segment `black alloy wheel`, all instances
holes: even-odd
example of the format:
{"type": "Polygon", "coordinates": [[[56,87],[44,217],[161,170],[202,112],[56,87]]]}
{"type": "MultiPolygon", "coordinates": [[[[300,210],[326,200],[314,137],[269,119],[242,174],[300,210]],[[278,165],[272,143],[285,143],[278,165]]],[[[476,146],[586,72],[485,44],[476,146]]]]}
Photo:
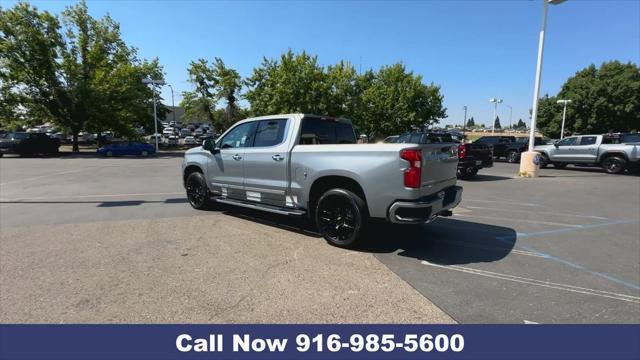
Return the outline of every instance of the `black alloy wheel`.
{"type": "Polygon", "coordinates": [[[517,163],[519,160],[519,155],[517,151],[510,151],[507,155],[507,159],[508,163],[517,163]]]}
{"type": "Polygon", "coordinates": [[[209,194],[205,180],[203,175],[199,172],[195,172],[190,174],[187,178],[186,183],[186,191],[189,202],[193,208],[198,209],[204,209],[208,205],[209,199],[209,194]]]}
{"type": "Polygon", "coordinates": [[[602,161],[602,167],[605,172],[611,174],[618,174],[624,171],[626,164],[625,159],[615,156],[611,156],[606,158],[602,161]]]}
{"type": "Polygon", "coordinates": [[[363,223],[365,216],[365,203],[359,196],[348,190],[342,189],[333,189],[324,193],[317,202],[317,206],[315,212],[316,224],[320,232],[329,243],[341,247],[352,247],[357,243],[360,238],[363,223]]]}

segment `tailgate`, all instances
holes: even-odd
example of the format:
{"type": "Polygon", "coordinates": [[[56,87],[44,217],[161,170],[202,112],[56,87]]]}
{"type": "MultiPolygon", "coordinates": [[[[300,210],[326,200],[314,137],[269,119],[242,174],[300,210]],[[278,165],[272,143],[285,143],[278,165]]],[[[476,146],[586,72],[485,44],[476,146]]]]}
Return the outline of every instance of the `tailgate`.
{"type": "Polygon", "coordinates": [[[441,143],[439,144],[425,144],[421,145],[422,151],[422,162],[421,183],[422,187],[436,187],[435,191],[439,190],[440,186],[434,186],[439,184],[443,187],[447,186],[451,179],[456,179],[458,159],[457,154],[457,144],[453,143],[441,143]]]}

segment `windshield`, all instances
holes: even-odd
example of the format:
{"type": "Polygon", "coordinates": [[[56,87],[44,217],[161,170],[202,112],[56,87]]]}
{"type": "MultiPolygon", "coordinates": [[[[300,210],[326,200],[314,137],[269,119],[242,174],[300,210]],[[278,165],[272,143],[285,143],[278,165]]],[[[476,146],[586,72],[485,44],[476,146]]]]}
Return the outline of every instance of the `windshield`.
{"type": "Polygon", "coordinates": [[[22,140],[27,138],[28,136],[28,134],[23,132],[16,132],[18,133],[13,133],[8,136],[8,138],[19,140],[22,140]]]}

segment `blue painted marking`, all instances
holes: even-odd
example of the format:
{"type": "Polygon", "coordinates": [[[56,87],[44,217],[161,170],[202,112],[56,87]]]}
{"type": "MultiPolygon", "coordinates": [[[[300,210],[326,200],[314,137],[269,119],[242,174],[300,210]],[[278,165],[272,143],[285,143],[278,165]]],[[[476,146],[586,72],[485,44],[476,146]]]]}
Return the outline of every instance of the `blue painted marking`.
{"type": "MultiPolygon", "coordinates": [[[[543,258],[563,264],[568,266],[591,274],[625,286],[636,290],[640,290],[640,285],[629,282],[604,273],[590,270],[583,266],[537,250],[527,246],[518,246],[518,248],[535,253],[543,258]]],[[[611,225],[633,223],[640,223],[638,220],[621,220],[619,221],[593,224],[589,225],[582,225],[578,227],[556,229],[552,230],[529,233],[517,233],[516,238],[523,238],[535,236],[562,233],[571,231],[588,229],[611,225]]],[[[512,236],[499,236],[497,239],[510,245],[513,244],[514,240],[512,236]]]]}

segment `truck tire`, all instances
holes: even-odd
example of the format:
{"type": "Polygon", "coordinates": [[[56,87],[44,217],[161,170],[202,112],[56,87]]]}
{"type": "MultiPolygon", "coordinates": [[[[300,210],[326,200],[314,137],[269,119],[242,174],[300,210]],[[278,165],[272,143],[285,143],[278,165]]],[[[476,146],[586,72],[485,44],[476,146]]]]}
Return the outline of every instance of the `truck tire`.
{"type": "Polygon", "coordinates": [[[617,174],[621,173],[625,170],[626,166],[626,162],[624,158],[617,156],[609,156],[602,160],[601,165],[604,171],[609,174],[617,174]]]}
{"type": "Polygon", "coordinates": [[[520,155],[519,154],[517,151],[513,150],[512,150],[507,153],[507,159],[508,163],[517,163],[519,160],[520,155]]]}
{"type": "Polygon", "coordinates": [[[186,191],[188,200],[191,206],[196,209],[201,210],[208,208],[210,204],[210,196],[208,188],[204,177],[202,173],[198,172],[192,172],[187,178],[185,182],[186,191]]]}
{"type": "Polygon", "coordinates": [[[337,188],[326,191],[317,202],[315,210],[315,222],[318,229],[327,242],[335,246],[346,248],[352,248],[361,240],[363,229],[363,224],[367,218],[366,211],[366,205],[363,199],[354,193],[345,189],[337,188]]]}
{"type": "Polygon", "coordinates": [[[543,169],[547,167],[550,161],[549,160],[548,156],[545,154],[540,154],[540,163],[539,167],[543,169]]]}

